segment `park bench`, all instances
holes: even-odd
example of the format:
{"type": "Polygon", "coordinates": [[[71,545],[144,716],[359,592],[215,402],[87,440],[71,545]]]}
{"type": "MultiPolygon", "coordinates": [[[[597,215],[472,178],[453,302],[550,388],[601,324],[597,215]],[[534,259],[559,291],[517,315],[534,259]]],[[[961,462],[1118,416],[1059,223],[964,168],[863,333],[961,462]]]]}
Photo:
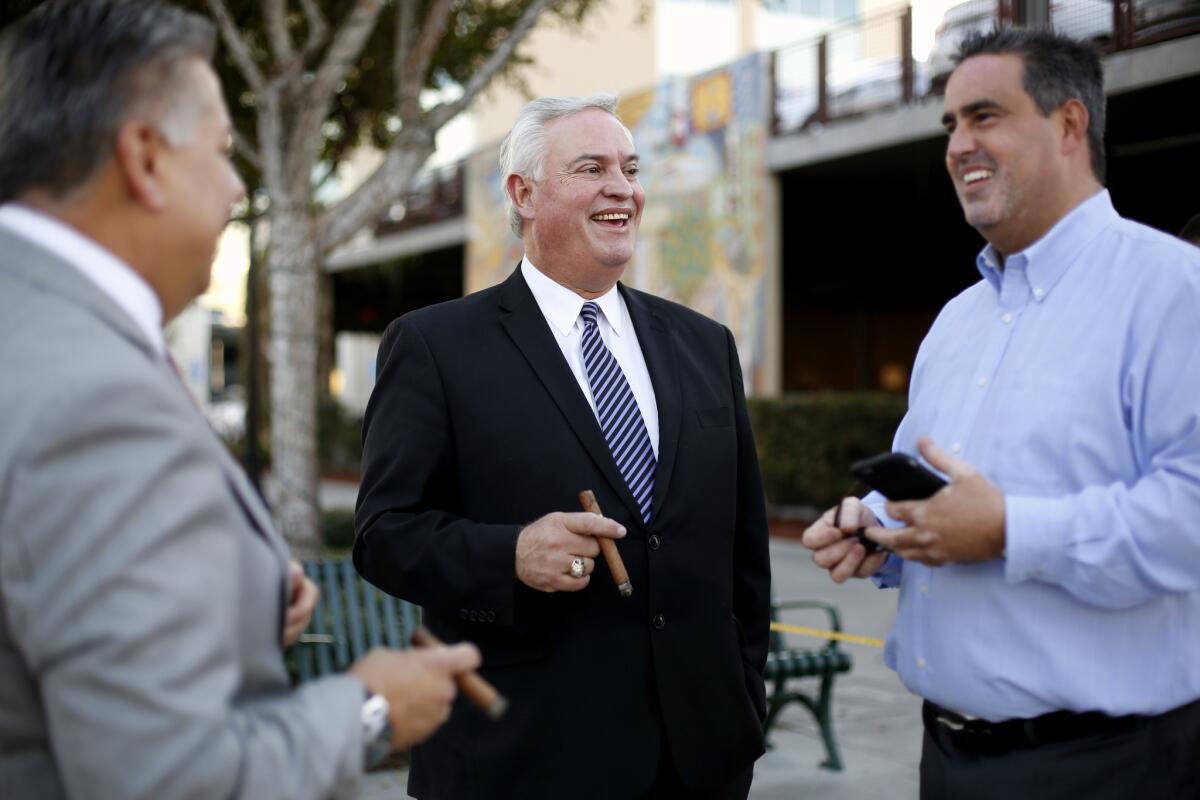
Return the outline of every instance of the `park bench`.
{"type": "MultiPolygon", "coordinates": [[[[415,627],[420,623],[420,607],[377,590],[358,575],[349,557],[304,563],[305,572],[320,588],[320,596],[309,627],[289,654],[293,675],[299,682],[343,671],[373,647],[405,648],[415,627]]],[[[839,649],[837,641],[830,639],[820,649],[789,647],[782,632],[771,631],[765,675],[768,687],[768,710],[763,732],[768,735],[780,712],[790,703],[800,702],[814,715],[822,735],[827,756],[821,766],[840,771],[842,765],[832,726],[832,693],[835,674],[848,672],[853,664],[850,654],[839,649]],[[796,688],[797,678],[819,678],[818,691],[812,695],[796,688]]],[[[841,632],[840,616],[834,606],[820,601],[773,602],[770,619],[779,621],[779,611],[797,609],[822,609],[828,614],[830,630],[841,632]]]]}
{"type": "MultiPolygon", "coordinates": [[[[822,735],[826,757],[820,766],[836,771],[842,770],[842,762],[833,729],[832,708],[833,682],[837,674],[849,672],[853,662],[850,654],[840,649],[836,639],[830,638],[819,648],[790,647],[781,631],[772,630],[769,635],[769,647],[765,673],[768,693],[767,716],[763,726],[765,734],[769,734],[781,711],[790,703],[797,702],[806,707],[813,715],[822,735]],[[816,692],[806,692],[796,687],[799,678],[817,678],[819,682],[816,692]]],[[[828,630],[841,633],[840,615],[834,605],[821,601],[772,602],[771,622],[781,622],[780,611],[799,609],[822,609],[828,617],[828,630]]]]}
{"type": "Polygon", "coordinates": [[[319,588],[320,596],[310,624],[291,653],[293,674],[299,682],[344,671],[357,659],[374,647],[406,648],[412,632],[420,622],[420,607],[381,592],[358,575],[349,557],[304,563],[305,572],[319,588]]]}

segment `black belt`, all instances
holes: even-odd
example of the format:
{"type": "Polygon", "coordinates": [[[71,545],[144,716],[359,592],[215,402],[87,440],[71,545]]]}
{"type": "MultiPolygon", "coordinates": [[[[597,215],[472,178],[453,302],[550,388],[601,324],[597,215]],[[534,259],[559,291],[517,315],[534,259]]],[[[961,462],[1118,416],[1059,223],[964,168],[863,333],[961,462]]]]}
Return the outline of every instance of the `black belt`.
{"type": "Polygon", "coordinates": [[[1114,717],[1098,712],[1082,712],[1058,711],[1027,719],[1012,719],[995,723],[980,719],[970,719],[925,700],[921,711],[926,729],[936,736],[940,736],[961,750],[981,754],[996,754],[1072,740],[1095,734],[1114,734],[1133,730],[1143,726],[1154,717],[1135,715],[1114,717]]]}

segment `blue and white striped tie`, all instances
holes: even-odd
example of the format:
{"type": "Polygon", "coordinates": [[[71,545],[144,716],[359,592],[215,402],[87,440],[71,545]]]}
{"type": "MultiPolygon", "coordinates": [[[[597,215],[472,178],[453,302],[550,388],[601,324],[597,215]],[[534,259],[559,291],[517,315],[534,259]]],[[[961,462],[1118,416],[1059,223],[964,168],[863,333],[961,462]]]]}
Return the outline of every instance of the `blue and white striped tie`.
{"type": "Polygon", "coordinates": [[[619,471],[638,505],[644,522],[649,522],[654,485],[656,461],[647,429],[629,384],[620,366],[601,338],[597,323],[598,305],[593,302],[585,302],[581,311],[584,327],[582,346],[585,367],[602,431],[619,471]]]}

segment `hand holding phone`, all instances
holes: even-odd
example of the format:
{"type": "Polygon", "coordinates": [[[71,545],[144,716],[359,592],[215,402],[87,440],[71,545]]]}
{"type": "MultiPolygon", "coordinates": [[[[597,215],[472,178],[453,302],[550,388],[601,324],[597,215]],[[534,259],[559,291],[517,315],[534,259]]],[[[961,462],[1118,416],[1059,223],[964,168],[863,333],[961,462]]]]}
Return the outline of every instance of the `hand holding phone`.
{"type": "Polygon", "coordinates": [[[889,452],[855,462],[851,467],[851,471],[858,480],[893,501],[920,500],[928,498],[948,484],[944,479],[923,465],[913,456],[898,452],[889,452]]]}

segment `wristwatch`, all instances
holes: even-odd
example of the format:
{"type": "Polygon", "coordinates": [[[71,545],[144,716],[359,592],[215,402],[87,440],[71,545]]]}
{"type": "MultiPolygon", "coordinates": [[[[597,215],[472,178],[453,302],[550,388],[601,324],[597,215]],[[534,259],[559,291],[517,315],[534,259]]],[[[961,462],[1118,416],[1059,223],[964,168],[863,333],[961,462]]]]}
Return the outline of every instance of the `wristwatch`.
{"type": "Polygon", "coordinates": [[[391,743],[392,731],[390,720],[390,704],[384,695],[368,692],[361,706],[361,720],[363,727],[364,759],[365,769],[370,769],[385,759],[392,751],[391,743]]]}

